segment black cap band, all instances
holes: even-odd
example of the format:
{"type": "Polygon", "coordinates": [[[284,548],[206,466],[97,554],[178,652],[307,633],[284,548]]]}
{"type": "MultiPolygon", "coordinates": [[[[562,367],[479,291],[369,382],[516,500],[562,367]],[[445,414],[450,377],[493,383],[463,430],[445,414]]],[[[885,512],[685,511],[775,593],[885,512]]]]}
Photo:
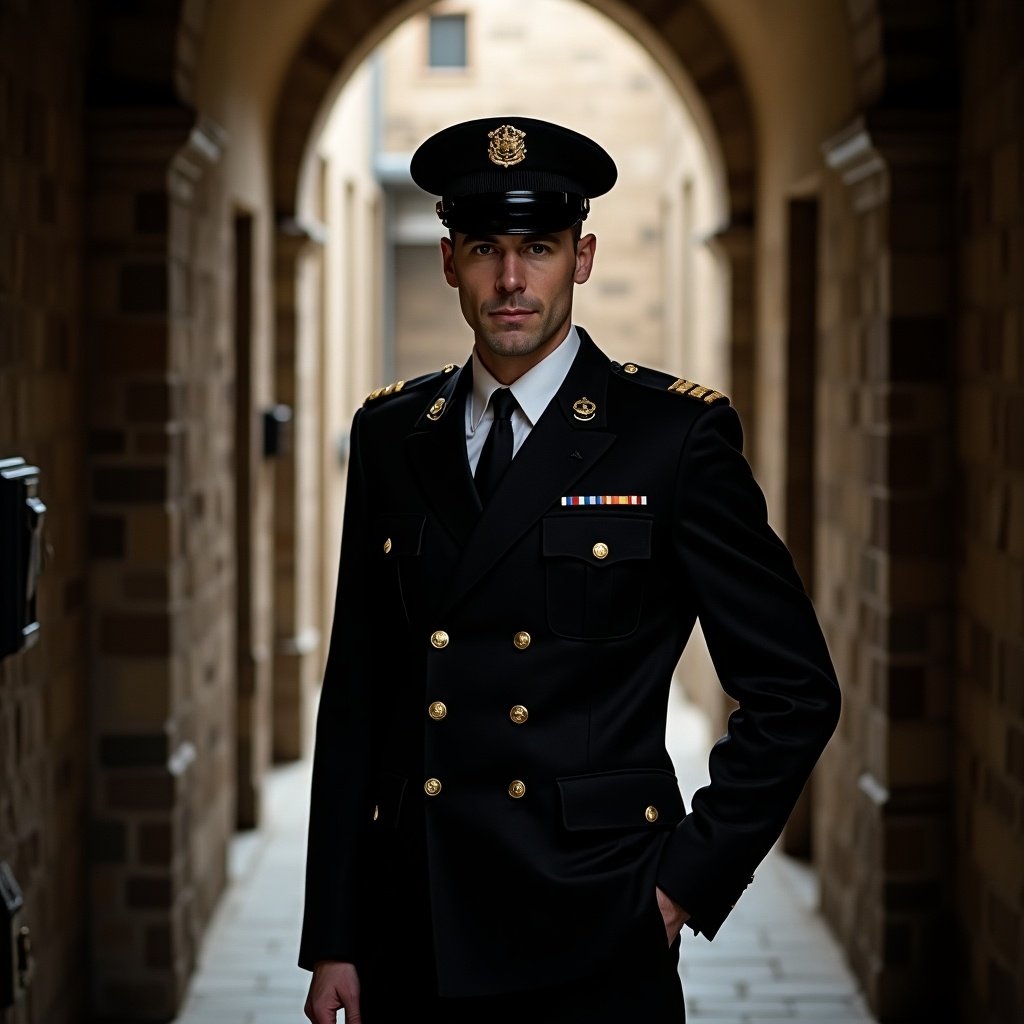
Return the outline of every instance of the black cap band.
{"type": "Polygon", "coordinates": [[[464,234],[531,234],[560,231],[570,227],[588,216],[590,207],[589,199],[577,193],[522,190],[515,190],[496,193],[481,193],[457,196],[445,196],[436,206],[437,215],[446,227],[464,234]]]}

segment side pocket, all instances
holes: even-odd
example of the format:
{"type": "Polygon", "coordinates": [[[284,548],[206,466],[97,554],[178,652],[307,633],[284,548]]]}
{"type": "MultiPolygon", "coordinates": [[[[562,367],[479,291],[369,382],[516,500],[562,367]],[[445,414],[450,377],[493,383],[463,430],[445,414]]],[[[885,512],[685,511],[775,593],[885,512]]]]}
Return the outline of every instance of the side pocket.
{"type": "Polygon", "coordinates": [[[558,778],[557,782],[561,796],[563,820],[566,830],[573,831],[611,829],[667,830],[675,827],[685,815],[685,808],[676,778],[671,772],[659,769],[629,769],[558,778]]]}
{"type": "Polygon", "coordinates": [[[402,805],[407,781],[405,777],[389,772],[382,772],[372,790],[374,802],[372,813],[372,824],[374,829],[397,829],[401,817],[402,805]]]}

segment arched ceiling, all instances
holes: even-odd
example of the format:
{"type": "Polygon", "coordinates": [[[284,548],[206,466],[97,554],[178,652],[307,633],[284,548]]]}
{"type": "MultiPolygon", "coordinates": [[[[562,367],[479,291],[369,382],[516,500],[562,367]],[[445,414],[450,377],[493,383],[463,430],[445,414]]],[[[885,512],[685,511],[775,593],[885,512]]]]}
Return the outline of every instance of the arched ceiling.
{"type": "MultiPolygon", "coordinates": [[[[817,144],[843,124],[855,108],[856,90],[851,31],[845,0],[772,0],[772,4],[744,0],[588,0],[646,46],[680,90],[726,173],[732,221],[744,224],[753,218],[756,166],[774,151],[789,154],[790,174],[817,159],[817,144]]],[[[208,4],[195,73],[195,101],[201,112],[224,122],[255,119],[274,145],[274,201],[279,210],[288,211],[294,204],[302,158],[325,108],[350,72],[397,23],[428,5],[428,0],[381,0],[373,6],[357,0],[216,0],[208,4]]],[[[199,47],[196,5],[185,4],[194,14],[186,28],[199,47]]]]}

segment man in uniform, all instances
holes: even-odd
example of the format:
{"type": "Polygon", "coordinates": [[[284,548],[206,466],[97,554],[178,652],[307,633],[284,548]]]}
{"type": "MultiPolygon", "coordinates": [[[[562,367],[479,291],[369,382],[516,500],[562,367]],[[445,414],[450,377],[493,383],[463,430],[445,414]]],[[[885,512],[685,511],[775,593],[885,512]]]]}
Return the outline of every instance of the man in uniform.
{"type": "Polygon", "coordinates": [[[354,419],[335,617],[318,718],[300,965],[314,971],[305,1014],[323,1024],[344,1006],[349,1024],[424,1021],[555,1024],[678,1024],[685,1018],[676,962],[682,925],[712,939],[778,835],[838,719],[839,691],[821,630],[786,549],[768,526],[765,502],[741,453],[740,421],[723,395],[690,381],[608,359],[571,317],[573,290],[591,274],[597,240],[581,231],[592,199],[613,187],[615,163],[595,142],[557,125],[521,117],[495,117],[455,125],[428,139],[413,156],[412,178],[440,200],[443,271],[475,336],[470,361],[374,391],[354,419]],[[739,704],[710,756],[710,781],[685,808],[665,745],[666,710],[673,670],[698,617],[724,690],[739,704]]]}

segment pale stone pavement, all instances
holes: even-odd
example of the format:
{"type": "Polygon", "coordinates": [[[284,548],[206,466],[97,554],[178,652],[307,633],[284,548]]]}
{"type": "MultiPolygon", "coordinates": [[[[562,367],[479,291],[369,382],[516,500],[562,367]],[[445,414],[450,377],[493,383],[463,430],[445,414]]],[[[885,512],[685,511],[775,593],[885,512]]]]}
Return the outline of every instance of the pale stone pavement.
{"type": "MultiPolygon", "coordinates": [[[[837,946],[815,910],[814,875],[780,853],[771,854],[712,944],[684,929],[681,962],[688,1024],[755,1024],[784,1020],[816,1024],[873,1024],[837,946]]],[[[204,944],[200,963],[178,1024],[286,1024],[305,1021],[302,1011],[309,975],[295,965],[301,914],[310,764],[305,762],[273,770],[269,777],[265,827],[258,833],[239,836],[232,845],[231,885],[220,906],[204,944]]],[[[686,797],[706,779],[706,754],[711,741],[700,716],[678,695],[672,698],[669,745],[686,797]]]]}

